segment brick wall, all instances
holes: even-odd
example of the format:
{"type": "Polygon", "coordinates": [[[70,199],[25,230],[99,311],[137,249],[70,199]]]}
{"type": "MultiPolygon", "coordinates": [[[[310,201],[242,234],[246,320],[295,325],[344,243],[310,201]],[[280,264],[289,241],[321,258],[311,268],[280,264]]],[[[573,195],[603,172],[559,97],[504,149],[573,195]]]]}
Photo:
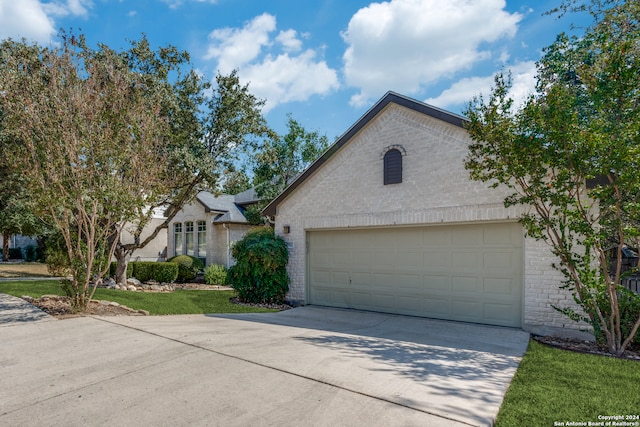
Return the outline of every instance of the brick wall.
{"type": "MultiPolygon", "coordinates": [[[[276,230],[290,245],[290,258],[288,268],[291,279],[289,299],[305,302],[306,266],[306,231],[317,229],[403,225],[453,224],[486,221],[514,221],[520,213],[519,208],[504,208],[503,201],[507,189],[489,189],[486,183],[471,182],[463,164],[469,141],[467,132],[463,129],[392,103],[385,108],[295,191],[277,206],[276,230]],[[401,145],[403,153],[403,180],[401,184],[383,185],[383,169],[382,156],[387,147],[401,145]],[[284,225],[290,226],[290,234],[283,234],[284,225]]],[[[527,240],[525,245],[524,320],[526,327],[576,327],[551,308],[550,304],[571,302],[571,296],[558,289],[559,274],[551,269],[551,256],[544,244],[527,240]]]]}

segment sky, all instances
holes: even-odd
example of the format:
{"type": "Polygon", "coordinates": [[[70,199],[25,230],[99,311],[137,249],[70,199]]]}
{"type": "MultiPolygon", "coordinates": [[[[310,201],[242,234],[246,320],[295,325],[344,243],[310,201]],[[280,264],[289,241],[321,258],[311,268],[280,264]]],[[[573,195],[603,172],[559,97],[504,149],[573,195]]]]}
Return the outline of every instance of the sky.
{"type": "Polygon", "coordinates": [[[309,131],[317,131],[332,141],[345,132],[388,91],[394,91],[460,115],[473,96],[489,93],[496,72],[510,69],[513,79],[512,97],[519,103],[535,88],[535,63],[560,32],[569,30],[574,16],[559,17],[542,15],[559,4],[559,0],[393,0],[386,1],[356,0],[0,0],[0,38],[26,39],[43,45],[56,44],[58,30],[65,29],[84,34],[90,44],[103,43],[115,49],[127,49],[130,42],[146,35],[154,48],[170,44],[190,53],[193,67],[212,81],[217,73],[227,74],[237,68],[242,84],[249,84],[249,91],[266,102],[263,111],[270,126],[284,135],[289,114],[309,131]]]}

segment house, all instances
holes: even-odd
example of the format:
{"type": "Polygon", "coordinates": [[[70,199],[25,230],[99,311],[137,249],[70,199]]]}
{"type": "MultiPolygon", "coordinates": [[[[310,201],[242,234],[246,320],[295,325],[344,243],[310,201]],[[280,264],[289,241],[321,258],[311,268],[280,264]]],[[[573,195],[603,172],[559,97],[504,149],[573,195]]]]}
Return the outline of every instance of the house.
{"type": "Polygon", "coordinates": [[[578,335],[579,326],[551,307],[576,306],[569,292],[559,288],[563,276],[551,267],[554,258],[546,244],[527,237],[517,219],[522,212],[522,207],[505,208],[503,202],[507,189],[490,189],[486,183],[471,181],[463,163],[471,140],[464,126],[465,118],[389,91],[317,160],[264,209],[263,213],[275,219],[275,231],[287,242],[290,252],[288,270],[291,280],[288,299],[304,304],[358,309],[520,328],[539,334],[578,335]]]}
{"type": "MultiPolygon", "coordinates": [[[[154,239],[142,248],[136,249],[131,256],[131,261],[145,261],[149,262],[158,261],[166,261],[167,257],[167,237],[168,233],[166,228],[160,230],[154,239]]],[[[144,227],[140,236],[140,241],[144,241],[156,228],[162,225],[166,218],[161,210],[158,209],[153,212],[149,223],[144,227]]],[[[122,244],[129,244],[134,243],[135,239],[133,234],[136,227],[131,224],[125,224],[122,231],[121,240],[122,244]]]]}
{"type": "Polygon", "coordinates": [[[169,225],[168,246],[168,257],[184,254],[198,257],[204,261],[205,265],[220,264],[229,267],[236,263],[230,253],[233,243],[243,238],[247,231],[253,227],[247,220],[245,216],[246,208],[260,201],[253,188],[244,192],[234,195],[217,195],[204,191],[198,193],[194,201],[184,206],[182,210],[178,212],[169,225]]]}

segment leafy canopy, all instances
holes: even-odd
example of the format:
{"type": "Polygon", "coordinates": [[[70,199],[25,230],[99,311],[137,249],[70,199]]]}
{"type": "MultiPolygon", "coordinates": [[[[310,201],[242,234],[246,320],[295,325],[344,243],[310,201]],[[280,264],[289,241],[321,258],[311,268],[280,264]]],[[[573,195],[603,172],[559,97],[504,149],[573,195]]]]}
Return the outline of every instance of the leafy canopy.
{"type": "Polygon", "coordinates": [[[595,0],[589,3],[564,1],[559,11],[587,10],[595,20],[581,37],[560,34],[538,62],[537,90],[522,107],[516,109],[508,95],[510,76],[502,74],[497,76],[494,89],[488,99],[480,97],[473,100],[466,112],[470,119],[469,131],[473,140],[465,164],[473,179],[488,182],[492,186],[506,186],[514,191],[505,200],[505,206],[523,205],[521,221],[529,235],[548,242],[559,261],[556,266],[565,275],[566,283],[584,314],[569,307],[558,308],[575,320],[585,320],[593,326],[596,336],[604,341],[612,353],[620,355],[633,339],[640,325],[640,312],[621,316],[620,295],[628,295],[620,290],[622,249],[626,244],[637,248],[640,234],[640,181],[637,174],[640,164],[640,6],[637,1],[595,0]]]}

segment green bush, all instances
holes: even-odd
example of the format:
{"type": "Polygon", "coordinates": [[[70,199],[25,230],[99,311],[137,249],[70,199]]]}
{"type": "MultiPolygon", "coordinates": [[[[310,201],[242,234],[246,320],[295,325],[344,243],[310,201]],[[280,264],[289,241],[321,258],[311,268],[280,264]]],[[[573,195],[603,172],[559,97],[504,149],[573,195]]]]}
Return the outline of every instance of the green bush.
{"type": "Polygon", "coordinates": [[[172,262],[156,262],[154,266],[154,277],[156,281],[163,283],[171,283],[176,281],[178,276],[179,270],[179,264],[172,262]]]}
{"type": "Polygon", "coordinates": [[[217,264],[213,264],[205,268],[204,272],[204,276],[205,282],[209,285],[222,285],[226,283],[227,269],[222,265],[217,264]]]}
{"type": "Polygon", "coordinates": [[[227,277],[230,284],[237,292],[241,301],[253,303],[282,303],[288,291],[289,279],[286,269],[286,265],[288,261],[288,253],[286,242],[281,238],[275,235],[273,229],[269,227],[259,227],[249,231],[242,240],[238,241],[231,250],[237,264],[230,268],[227,277]]]}
{"type": "Polygon", "coordinates": [[[9,259],[14,260],[24,259],[23,258],[22,248],[9,248],[9,259]]]}
{"type": "Polygon", "coordinates": [[[159,282],[170,283],[175,281],[178,276],[178,264],[173,262],[133,262],[133,277],[134,277],[142,282],[146,282],[151,280],[159,282]]]}
{"type": "MultiPolygon", "coordinates": [[[[133,277],[133,268],[134,262],[130,262],[127,264],[126,277],[128,278],[133,277]]],[[[111,262],[110,267],[109,276],[111,277],[115,277],[117,269],[117,262],[111,262]]]]}
{"type": "Polygon", "coordinates": [[[177,263],[178,265],[178,273],[177,282],[184,283],[195,279],[199,271],[203,269],[204,265],[201,260],[192,256],[184,255],[178,255],[167,260],[167,261],[177,263]]]}
{"type": "Polygon", "coordinates": [[[30,245],[24,248],[24,257],[25,261],[31,262],[35,262],[39,259],[38,250],[37,246],[31,245],[30,245]]]}

